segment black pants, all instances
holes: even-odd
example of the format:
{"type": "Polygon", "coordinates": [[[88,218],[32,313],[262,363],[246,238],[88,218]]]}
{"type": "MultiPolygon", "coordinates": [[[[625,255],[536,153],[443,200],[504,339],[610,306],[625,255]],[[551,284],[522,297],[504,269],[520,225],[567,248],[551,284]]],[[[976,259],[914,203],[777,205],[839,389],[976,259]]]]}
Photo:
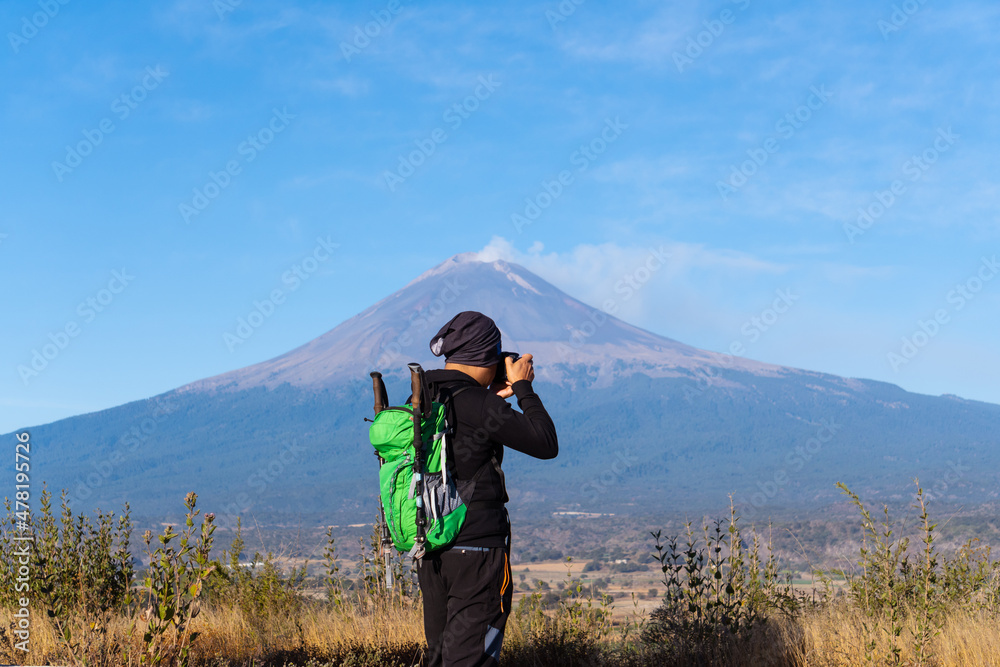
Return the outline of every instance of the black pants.
{"type": "Polygon", "coordinates": [[[428,555],[418,562],[417,571],[423,597],[425,634],[428,645],[427,667],[473,667],[497,665],[506,623],[510,610],[513,589],[509,561],[509,549],[504,547],[495,548],[454,546],[446,550],[428,555]]]}

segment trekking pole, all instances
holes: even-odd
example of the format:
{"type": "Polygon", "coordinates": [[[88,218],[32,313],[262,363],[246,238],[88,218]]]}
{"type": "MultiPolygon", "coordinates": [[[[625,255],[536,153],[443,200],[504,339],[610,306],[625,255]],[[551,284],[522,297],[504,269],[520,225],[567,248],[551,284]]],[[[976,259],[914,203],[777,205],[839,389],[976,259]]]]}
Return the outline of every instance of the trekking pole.
{"type": "MultiPolygon", "coordinates": [[[[393,546],[380,493],[379,498],[381,545],[382,556],[385,568],[385,583],[387,591],[391,591],[393,587],[393,580],[391,559],[393,546]]],[[[374,404],[374,412],[376,416],[387,407],[388,401],[385,385],[380,372],[374,371],[370,373],[373,382],[374,404]]],[[[384,460],[377,451],[375,453],[379,461],[380,467],[384,464],[384,460]]]]}
{"type": "Polygon", "coordinates": [[[417,362],[407,364],[411,372],[412,410],[412,419],[414,427],[414,444],[415,454],[413,479],[414,483],[413,495],[416,506],[416,535],[413,548],[410,553],[413,558],[418,560],[422,558],[425,552],[426,530],[426,514],[423,499],[424,483],[423,476],[425,468],[425,454],[422,439],[421,419],[422,415],[422,400],[423,370],[417,362]]]}

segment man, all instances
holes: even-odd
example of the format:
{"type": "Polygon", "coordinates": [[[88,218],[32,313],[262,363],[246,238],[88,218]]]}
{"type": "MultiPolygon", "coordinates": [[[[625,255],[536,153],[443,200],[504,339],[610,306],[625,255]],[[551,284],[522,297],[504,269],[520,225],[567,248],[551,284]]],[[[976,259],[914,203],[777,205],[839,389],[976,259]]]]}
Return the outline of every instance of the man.
{"type": "Polygon", "coordinates": [[[425,633],[428,644],[428,666],[466,667],[498,664],[505,625],[510,611],[513,587],[510,570],[510,525],[504,505],[508,500],[501,466],[505,446],[540,459],[553,459],[558,453],[555,426],[531,385],[534,375],[530,353],[513,362],[509,357],[501,357],[501,334],[492,319],[478,312],[468,311],[457,314],[430,340],[431,352],[446,359],[444,369],[428,371],[425,375],[431,395],[454,394],[449,420],[453,430],[448,461],[453,462],[456,479],[477,481],[464,524],[452,546],[428,554],[418,562],[417,571],[424,602],[425,633]],[[500,362],[506,365],[506,382],[494,383],[500,362]],[[515,411],[504,399],[515,395],[522,413],[515,411]]]}

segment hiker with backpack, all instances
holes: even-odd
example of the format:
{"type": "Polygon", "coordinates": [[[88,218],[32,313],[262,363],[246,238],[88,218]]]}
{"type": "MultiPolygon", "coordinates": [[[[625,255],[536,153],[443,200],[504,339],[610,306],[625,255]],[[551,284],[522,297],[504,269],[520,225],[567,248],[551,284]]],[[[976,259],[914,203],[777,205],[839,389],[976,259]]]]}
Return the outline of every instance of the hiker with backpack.
{"type": "MultiPolygon", "coordinates": [[[[465,311],[453,317],[429,342],[433,355],[445,357],[445,368],[425,372],[412,363],[414,393],[406,406],[381,410],[369,434],[380,457],[385,457],[380,477],[387,524],[396,548],[409,549],[416,560],[416,569],[424,603],[424,621],[428,652],[426,666],[473,666],[498,664],[506,621],[510,611],[513,589],[510,567],[510,524],[504,504],[509,500],[501,467],[505,446],[542,460],[554,458],[559,452],[554,424],[533,388],[532,356],[502,352],[501,334],[493,320],[479,312],[465,311]],[[514,410],[505,398],[516,396],[520,412],[514,410]],[[414,427],[404,433],[411,414],[414,427]]],[[[376,405],[381,394],[376,380],[376,405]]]]}

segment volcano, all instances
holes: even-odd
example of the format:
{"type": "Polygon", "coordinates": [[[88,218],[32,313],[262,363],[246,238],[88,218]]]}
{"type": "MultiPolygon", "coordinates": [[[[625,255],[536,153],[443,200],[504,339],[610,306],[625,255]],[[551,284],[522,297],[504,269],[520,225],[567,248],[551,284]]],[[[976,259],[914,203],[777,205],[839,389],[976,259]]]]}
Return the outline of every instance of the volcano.
{"type": "Polygon", "coordinates": [[[782,367],[703,350],[639,329],[615,317],[613,303],[597,309],[573,298],[521,266],[468,253],[451,258],[325,334],[274,359],[189,384],[156,397],[30,429],[48,454],[35,460],[35,475],[54,489],[66,489],[75,508],[115,508],[127,500],[136,515],[154,517],[170,512],[187,491],[199,492],[199,503],[225,520],[252,516],[259,524],[346,523],[369,520],[375,508],[376,470],[363,419],[371,414],[370,370],[383,371],[393,400],[406,396],[405,365],[415,360],[432,369],[442,364],[427,348],[432,334],[458,311],[478,310],[492,317],[501,328],[505,349],[536,355],[536,388],[554,418],[560,438],[560,457],[542,464],[512,451],[505,461],[513,511],[527,515],[557,512],[674,513],[720,510],[732,492],[750,516],[818,512],[839,500],[833,483],[843,481],[872,499],[907,502],[915,476],[938,501],[982,504],[997,501],[1000,457],[1000,406],[956,398],[913,394],[889,384],[782,367]]]}
{"type": "MultiPolygon", "coordinates": [[[[371,370],[396,373],[413,359],[427,366],[442,363],[430,353],[428,344],[432,334],[458,311],[475,310],[493,317],[502,331],[505,349],[535,354],[539,377],[543,382],[564,383],[576,377],[573,369],[585,368],[603,386],[641,367],[652,377],[681,377],[701,372],[710,377],[709,367],[720,364],[719,356],[639,329],[571,297],[519,265],[503,261],[481,262],[475,252],[458,255],[425,273],[395,293],[314,340],[275,359],[195,383],[184,388],[195,391],[219,388],[275,387],[283,384],[314,389],[335,386],[344,376],[363,377],[371,370]]],[[[731,357],[727,366],[762,375],[780,373],[782,368],[731,357]]]]}

